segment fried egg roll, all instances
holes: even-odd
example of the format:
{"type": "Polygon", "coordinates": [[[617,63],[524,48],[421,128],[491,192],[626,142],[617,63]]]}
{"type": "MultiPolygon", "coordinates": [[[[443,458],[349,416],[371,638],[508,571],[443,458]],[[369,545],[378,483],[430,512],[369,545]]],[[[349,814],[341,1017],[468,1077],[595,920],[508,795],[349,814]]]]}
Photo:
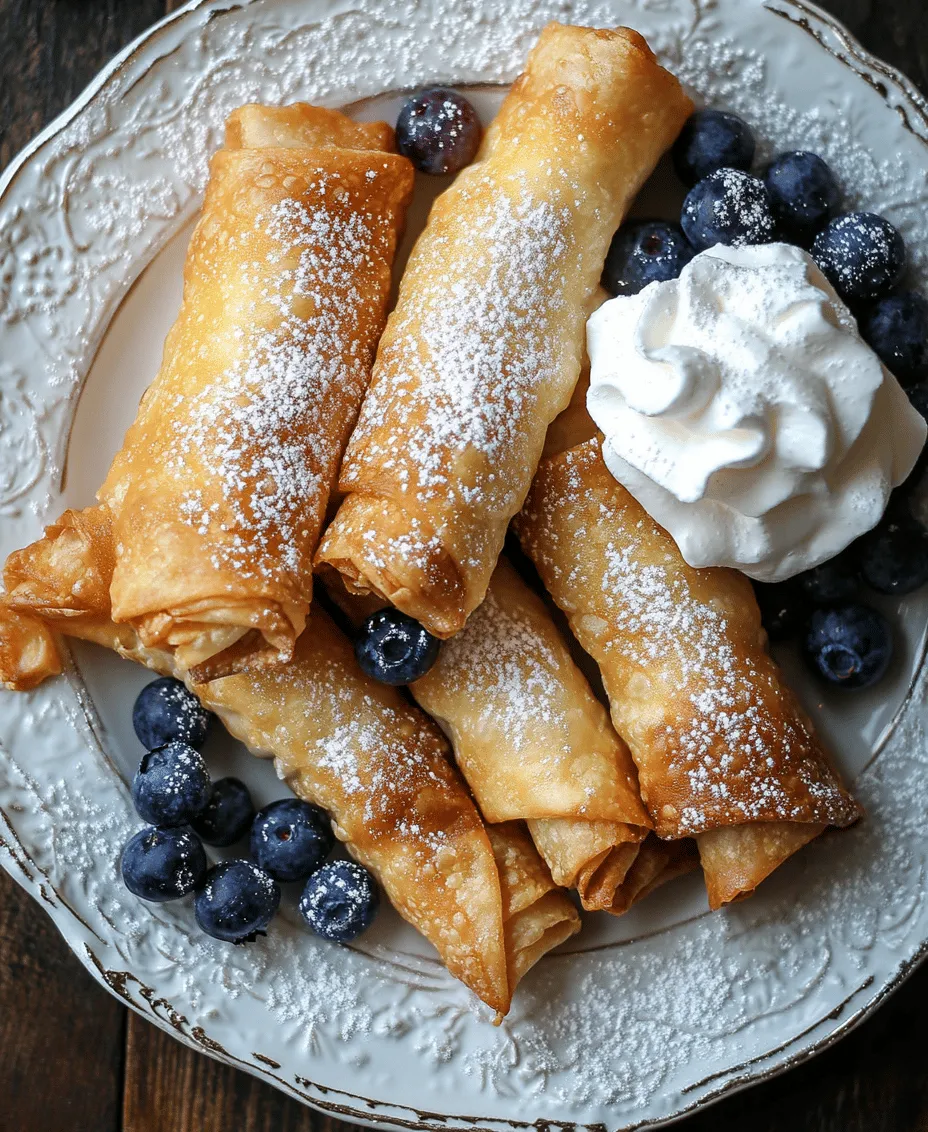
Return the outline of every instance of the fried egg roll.
{"type": "Polygon", "coordinates": [[[638,769],[641,794],[660,838],[696,837],[713,908],[749,893],[784,860],[828,826],[846,827],[860,817],[860,808],[841,783],[807,718],[770,655],[750,581],[734,570],[689,568],[672,540],[610,474],[600,455],[600,436],[543,462],[515,529],[549,592],[566,615],[577,639],[599,665],[617,732],[626,740],[638,769]]]}
{"type": "Polygon", "coordinates": [[[393,151],[392,130],[384,123],[358,124],[335,111],[299,104],[282,108],[245,106],[229,116],[225,146],[212,158],[203,209],[187,252],[182,308],[166,340],[162,364],[98,496],[114,516],[115,556],[111,590],[113,619],[133,625],[146,646],[180,648],[187,664],[200,664],[199,678],[215,677],[249,664],[284,662],[303,628],[311,596],[311,563],[341,458],[367,386],[376,343],[384,325],[394,254],[413,185],[412,165],[393,151]]]}
{"type": "MultiPolygon", "coordinates": [[[[435,719],[451,742],[457,764],[488,824],[524,820],[556,884],[577,890],[585,909],[611,911],[628,907],[622,883],[651,824],[639,797],[636,771],[626,746],[617,736],[545,606],[504,558],[500,560],[484,601],[459,634],[444,643],[434,667],[408,688],[418,703],[435,719]]],[[[326,589],[355,627],[380,601],[349,596],[335,579],[326,589]]]]}
{"type": "Polygon", "coordinates": [[[337,837],[377,878],[394,907],[434,945],[447,968],[499,1014],[507,1012],[517,980],[548,950],[579,929],[577,911],[557,888],[524,832],[506,826],[489,839],[478,811],[449,760],[447,742],[434,723],[396,690],[367,678],[357,666],[350,643],[322,609],[315,608],[288,664],[196,684],[174,650],[146,646],[132,626],[110,620],[108,574],[113,562],[111,523],[104,505],[82,512],[68,511],[37,543],[9,557],[4,574],[6,592],[0,601],[0,676],[9,687],[28,688],[61,670],[52,631],[99,643],[160,673],[184,679],[201,700],[256,755],[274,758],[277,771],[297,795],[328,810],[337,837]]]}
{"type": "Polygon", "coordinates": [[[483,600],[511,519],[525,500],[551,422],[567,404],[580,372],[586,315],[597,288],[611,238],[645,179],[675,138],[692,107],[676,78],[660,67],[642,37],[630,29],[600,30],[551,24],[544,31],[486,135],[475,161],[436,202],[407,266],[398,300],[380,344],[371,385],[343,464],[339,487],[346,496],[320,547],[318,559],[340,570],[350,591],[378,594],[444,639],[457,632],[483,600]]]}

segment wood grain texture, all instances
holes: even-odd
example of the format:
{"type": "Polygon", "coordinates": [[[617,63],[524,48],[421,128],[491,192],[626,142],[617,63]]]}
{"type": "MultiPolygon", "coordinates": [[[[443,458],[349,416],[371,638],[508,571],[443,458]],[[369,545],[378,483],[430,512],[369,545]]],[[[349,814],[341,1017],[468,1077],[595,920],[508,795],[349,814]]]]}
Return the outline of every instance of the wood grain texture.
{"type": "Polygon", "coordinates": [[[130,1013],[126,1049],[126,1069],[122,1132],[205,1132],[215,1130],[234,1132],[353,1132],[355,1126],[332,1120],[310,1110],[262,1081],[183,1047],[174,1038],[135,1015],[130,1013]]]}
{"type": "Polygon", "coordinates": [[[121,1102],[125,1012],[119,1002],[104,992],[80,964],[43,910],[5,873],[0,874],[0,1132],[98,1132],[117,1129],[121,1102]]]}
{"type": "MultiPolygon", "coordinates": [[[[326,1119],[253,1078],[194,1052],[132,1014],[93,982],[40,908],[4,874],[0,874],[0,1132],[346,1132],[354,1126],[326,1119]]],[[[928,1013],[928,967],[915,975],[873,1018],[832,1049],[792,1072],[726,1100],[679,1125],[685,1132],[928,1132],[928,1082],[921,1042],[914,1039],[928,1013]]],[[[180,6],[180,0],[0,0],[0,167],[74,98],[116,51],[165,13],[180,6]]],[[[849,26],[869,49],[893,63],[928,91],[928,0],[818,0],[849,26]]]]}

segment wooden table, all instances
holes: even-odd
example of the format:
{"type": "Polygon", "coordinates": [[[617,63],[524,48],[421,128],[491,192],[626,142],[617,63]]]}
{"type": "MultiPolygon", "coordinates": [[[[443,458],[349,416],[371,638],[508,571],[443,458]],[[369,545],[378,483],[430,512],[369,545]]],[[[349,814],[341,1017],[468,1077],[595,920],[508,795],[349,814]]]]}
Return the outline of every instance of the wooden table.
{"type": "MultiPolygon", "coordinates": [[[[66,946],[42,910],[0,872],[0,1132],[317,1132],[325,1128],[349,1130],[352,1126],[317,1115],[264,1084],[189,1050],[129,1011],[97,985],[66,946]]],[[[928,1132],[928,1076],[922,1026],[928,1013],[928,966],[924,967],[879,1013],[835,1048],[785,1076],[730,1099],[680,1125],[687,1132],[783,1132],[928,1132]]],[[[176,4],[169,0],[0,0],[0,167],[76,96],[116,51],[176,4]]],[[[849,25],[867,47],[902,69],[928,92],[928,0],[819,0],[849,25]]]]}

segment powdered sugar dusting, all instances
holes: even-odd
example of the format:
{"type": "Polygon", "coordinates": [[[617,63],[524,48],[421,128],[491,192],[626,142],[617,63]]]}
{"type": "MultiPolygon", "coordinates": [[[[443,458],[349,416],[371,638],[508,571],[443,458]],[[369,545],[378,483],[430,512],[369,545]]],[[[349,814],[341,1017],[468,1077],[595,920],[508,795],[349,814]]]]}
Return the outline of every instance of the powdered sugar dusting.
{"type": "Polygon", "coordinates": [[[737,626],[727,605],[733,599],[721,574],[715,587],[706,574],[697,589],[669,539],[608,476],[594,440],[563,455],[539,481],[527,507],[522,533],[554,598],[568,611],[579,640],[602,666],[613,697],[613,716],[636,756],[652,816],[681,837],[719,826],[761,820],[816,820],[846,824],[856,812],[768,657],[761,649],[759,619],[755,630],[739,613],[737,626]],[[659,802],[657,794],[674,799],[668,809],[659,802]]]}
{"type": "MultiPolygon", "coordinates": [[[[156,990],[162,1013],[175,1009],[201,1046],[213,1040],[268,1079],[285,1077],[321,1104],[339,1103],[359,1118],[395,1117],[391,1102],[444,1116],[402,1115],[433,1127],[462,1125],[451,1113],[481,1112],[502,1128],[541,1118],[613,1127],[663,1121],[828,1040],[851,1011],[866,1011],[892,986],[924,940],[925,686],[921,681],[881,754],[856,785],[872,817],[847,837],[821,839],[805,859],[801,883],[778,883],[724,915],[694,917],[670,931],[653,904],[646,906],[648,939],[545,961],[519,989],[513,1013],[500,1029],[471,1016],[472,997],[430,959],[409,970],[409,939],[375,935],[381,958],[321,943],[284,923],[260,943],[241,949],[202,938],[186,905],[145,906],[122,893],[114,863],[137,820],[111,765],[95,761],[62,715],[77,708],[61,681],[29,696],[3,696],[3,809],[21,841],[69,900],[45,905],[76,949],[89,941],[78,915],[98,933],[90,948],[147,1010],[135,979],[156,990]],[[338,1092],[362,1068],[370,1103],[338,1092]],[[13,755],[43,791],[35,797],[22,786],[13,755]],[[252,1060],[256,1049],[282,1063],[280,1070],[252,1060]]],[[[28,377],[22,399],[16,371],[5,373],[0,442],[17,476],[0,484],[4,505],[30,474],[40,489],[6,508],[8,545],[26,543],[55,498],[68,416],[62,407],[80,386],[104,320],[141,262],[196,206],[224,114],[243,101],[343,100],[435,81],[495,81],[515,75],[537,30],[548,18],[604,25],[615,21],[615,6],[596,0],[565,6],[557,0],[513,0],[507,5],[357,3],[322,18],[314,5],[267,1],[205,14],[202,7],[159,31],[159,51],[141,48],[115,72],[110,91],[85,105],[60,136],[38,150],[5,192],[2,294],[8,364],[28,377]],[[27,440],[48,459],[24,462],[27,440]]],[[[827,157],[855,205],[883,212],[903,229],[924,288],[928,229],[923,161],[900,119],[925,132],[916,106],[901,96],[893,79],[852,53],[841,67],[812,39],[846,52],[815,12],[802,10],[812,34],[792,25],[801,11],[789,2],[756,6],[740,0],[629,0],[628,15],[671,67],[714,105],[742,112],[762,137],[761,161],[774,149],[809,148],[827,157]],[[885,108],[879,93],[851,75],[851,66],[889,92],[885,108]]],[[[669,904],[690,906],[686,885],[675,886],[669,904]]],[[[835,726],[858,737],[856,723],[835,711],[835,726]]]]}
{"type": "MultiPolygon", "coordinates": [[[[467,698],[471,710],[493,727],[503,729],[511,749],[502,757],[509,758],[535,743],[535,721],[551,725],[561,714],[558,694],[561,662],[527,618],[518,616],[498,600],[491,585],[481,606],[473,613],[462,631],[443,643],[438,670],[439,679],[454,679],[457,694],[467,698]]],[[[556,762],[561,752],[537,750],[532,755],[541,762],[556,762]]]]}
{"type": "MultiPolygon", "coordinates": [[[[179,393],[174,402],[177,444],[166,465],[181,489],[180,513],[184,521],[210,540],[215,568],[233,568],[242,578],[299,574],[318,528],[341,438],[341,430],[325,418],[338,401],[349,421],[366,388],[370,346],[354,330],[344,311],[358,302],[359,273],[383,258],[391,237],[389,225],[369,211],[345,210],[346,191],[337,177],[321,174],[306,188],[315,203],[285,197],[256,219],[255,229],[267,249],[244,279],[256,287],[255,301],[268,305],[278,319],[238,331],[245,344],[240,358],[188,401],[179,393]],[[201,487],[201,474],[191,472],[192,460],[198,469],[204,452],[208,452],[210,479],[201,487]]],[[[247,244],[251,234],[246,230],[235,238],[247,244]]]]}
{"type": "MultiPolygon", "coordinates": [[[[526,184],[511,195],[495,193],[487,205],[481,181],[459,190],[458,212],[467,217],[471,238],[467,271],[440,271],[429,279],[421,268],[414,274],[416,303],[400,301],[379,356],[370,395],[366,399],[346,461],[346,475],[350,483],[353,453],[363,452],[363,463],[376,465],[403,491],[416,491],[422,499],[449,497],[467,509],[483,502],[494,510],[510,511],[517,504],[520,486],[493,472],[523,436],[543,390],[559,370],[561,352],[549,336],[550,325],[572,298],[560,291],[569,257],[578,254],[569,238],[570,210],[535,197],[526,184]]],[[[461,255],[460,232],[442,232],[431,237],[428,260],[437,265],[461,255]]]]}

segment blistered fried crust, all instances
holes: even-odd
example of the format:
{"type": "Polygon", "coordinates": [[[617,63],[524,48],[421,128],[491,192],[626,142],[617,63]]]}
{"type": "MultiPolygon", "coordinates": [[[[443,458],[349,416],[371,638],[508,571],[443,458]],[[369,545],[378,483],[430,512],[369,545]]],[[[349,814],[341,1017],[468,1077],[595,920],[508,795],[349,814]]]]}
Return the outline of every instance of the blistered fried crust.
{"type": "MultiPolygon", "coordinates": [[[[432,670],[408,687],[415,699],[440,725],[451,741],[457,763],[488,823],[523,820],[558,886],[577,889],[585,909],[610,910],[626,903],[619,889],[651,824],[639,796],[635,767],[625,744],[618,738],[545,606],[504,559],[500,560],[484,601],[459,634],[445,643],[432,670]]],[[[348,596],[337,578],[327,577],[327,592],[354,626],[383,604],[380,598],[348,596]]]]}
{"type": "Polygon", "coordinates": [[[374,871],[396,909],[434,944],[450,972],[463,981],[494,1009],[505,1013],[510,1001],[498,873],[482,821],[447,758],[447,745],[437,728],[396,690],[366,678],[357,666],[351,645],[323,611],[315,609],[290,663],[282,668],[232,676],[194,687],[204,704],[221,717],[229,731],[256,753],[274,757],[278,772],[297,795],[325,808],[331,815],[335,832],[355,857],[374,871]]]}
{"type": "Polygon", "coordinates": [[[797,851],[828,828],[825,824],[798,824],[783,822],[768,822],[721,828],[703,833],[697,838],[700,862],[704,873],[710,907],[714,909],[750,895],[761,882],[797,851]]]}
{"type": "Polygon", "coordinates": [[[167,338],[161,370],[146,394],[98,498],[113,511],[116,553],[111,595],[114,619],[131,624],[152,647],[184,647],[201,662],[224,652],[213,675],[248,664],[283,662],[303,627],[311,594],[311,563],[340,461],[368,382],[375,347],[385,319],[394,253],[412,189],[413,170],[407,159],[374,147],[390,141],[390,127],[354,123],[340,113],[304,105],[279,109],[250,106],[235,112],[228,122],[228,145],[214,156],[202,213],[186,256],[183,307],[167,338]]]}
{"type": "Polygon", "coordinates": [[[608,909],[651,823],[639,797],[636,771],[625,743],[617,736],[602,705],[597,701],[546,607],[505,560],[500,560],[483,602],[460,633],[446,642],[433,669],[410,687],[418,703],[437,720],[451,740],[457,762],[488,822],[527,819],[532,837],[558,884],[578,890],[585,908],[608,909]]]}
{"type": "Polygon", "coordinates": [[[521,823],[507,822],[488,826],[487,831],[499,869],[501,886],[509,981],[512,991],[532,966],[549,951],[579,931],[581,926],[579,914],[563,891],[555,885],[545,865],[521,823]]]}
{"type": "Polygon", "coordinates": [[[394,129],[386,122],[360,123],[338,111],[300,102],[283,107],[271,107],[258,104],[248,104],[234,110],[226,120],[224,148],[231,149],[315,148],[327,147],[396,153],[394,129]]]}
{"type": "Polygon", "coordinates": [[[675,78],[660,67],[642,38],[628,29],[602,31],[551,24],[544,31],[483,142],[476,160],[436,202],[407,266],[398,301],[380,345],[372,383],[342,469],[340,487],[348,496],[320,546],[319,559],[340,571],[354,592],[373,592],[420,620],[435,636],[451,637],[482,602],[511,517],[519,510],[540,457],[548,425],[566,405],[579,375],[588,302],[596,291],[609,242],[637,191],[688,116],[692,106],[675,78]]]}
{"type": "MultiPolygon", "coordinates": [[[[499,870],[479,813],[448,758],[447,743],[435,725],[396,690],[366,678],[355,662],[351,645],[322,610],[315,609],[289,663],[280,669],[259,669],[197,685],[175,650],[148,647],[129,625],[111,622],[106,570],[113,557],[110,525],[105,507],[67,513],[41,540],[10,558],[5,577],[9,590],[0,603],[0,675],[8,684],[32,685],[57,670],[57,663],[33,661],[53,630],[101,644],[156,671],[186,680],[205,704],[256,754],[274,757],[278,771],[298,795],[324,807],[351,853],[370,867],[393,905],[433,943],[449,970],[498,1012],[505,1013],[511,1000],[499,870]]],[[[554,920],[544,925],[531,945],[542,954],[541,938],[561,939],[554,920]]]]}
{"type": "Polygon", "coordinates": [[[840,782],[816,736],[769,654],[750,582],[734,570],[689,568],[671,539],[610,474],[601,458],[599,438],[543,463],[516,530],[556,602],[564,610],[579,641],[600,665],[617,731],[627,740],[638,768],[642,795],[660,837],[686,837],[723,826],[772,821],[848,825],[860,811],[840,782]]]}

